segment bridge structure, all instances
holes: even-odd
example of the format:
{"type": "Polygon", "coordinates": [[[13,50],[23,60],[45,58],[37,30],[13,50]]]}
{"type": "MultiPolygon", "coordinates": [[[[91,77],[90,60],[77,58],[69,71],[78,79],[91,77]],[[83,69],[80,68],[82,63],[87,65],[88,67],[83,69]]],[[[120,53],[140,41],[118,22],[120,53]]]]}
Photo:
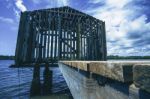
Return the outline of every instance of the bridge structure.
{"type": "Polygon", "coordinates": [[[95,18],[91,16],[74,9],[67,6],[63,7],[37,10],[33,11],[26,11],[21,13],[19,28],[18,33],[17,43],[15,57],[15,64],[26,64],[40,62],[40,63],[49,62],[56,62],[59,60],[106,60],[106,53],[107,55],[106,49],[105,22],[102,21],[95,18]]]}
{"type": "Polygon", "coordinates": [[[106,47],[105,22],[97,19],[91,16],[74,9],[67,6],[63,7],[31,11],[27,11],[22,13],[21,14],[19,29],[16,50],[15,60],[15,64],[19,66],[26,64],[37,63],[34,65],[33,78],[31,88],[31,96],[40,95],[45,92],[51,92],[53,72],[49,68],[49,63],[57,63],[57,62],[74,99],[149,99],[150,95],[150,62],[148,61],[111,61],[106,61],[106,54],[107,56],[106,47]],[[43,83],[41,91],[40,71],[40,67],[41,63],[45,63],[45,69],[43,73],[44,82],[43,83]]]}

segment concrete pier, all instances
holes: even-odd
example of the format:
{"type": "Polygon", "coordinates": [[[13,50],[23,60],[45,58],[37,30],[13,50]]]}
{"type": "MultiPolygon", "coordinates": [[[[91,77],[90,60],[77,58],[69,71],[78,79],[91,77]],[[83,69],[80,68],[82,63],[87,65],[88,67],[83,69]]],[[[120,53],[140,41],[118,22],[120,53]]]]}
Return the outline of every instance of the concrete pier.
{"type": "Polygon", "coordinates": [[[45,69],[43,75],[44,80],[43,87],[43,94],[46,94],[44,95],[49,94],[51,93],[52,85],[52,76],[53,74],[51,70],[49,70],[49,63],[46,63],[45,65],[45,69]]]}
{"type": "Polygon", "coordinates": [[[33,78],[30,91],[30,96],[42,95],[41,94],[41,89],[40,76],[40,65],[38,64],[37,63],[34,67],[33,78]]]}
{"type": "Polygon", "coordinates": [[[144,64],[140,65],[135,65],[133,68],[133,74],[134,84],[138,87],[144,90],[149,92],[150,94],[150,64],[144,64]]]}
{"type": "Polygon", "coordinates": [[[42,81],[40,79],[40,64],[38,63],[36,63],[34,67],[33,76],[31,87],[30,92],[30,96],[32,97],[44,95],[49,95],[53,92],[51,91],[52,87],[52,78],[53,74],[51,70],[49,68],[49,63],[45,63],[44,67],[45,65],[45,68],[43,74],[43,79],[44,77],[43,81],[45,82],[41,83],[42,81]]]}
{"type": "Polygon", "coordinates": [[[149,66],[150,66],[148,61],[144,61],[140,62],[136,61],[119,61],[121,62],[115,61],[117,62],[109,61],[60,61],[59,64],[60,68],[67,83],[69,87],[74,98],[75,99],[149,99],[150,95],[149,91],[150,87],[149,66]]]}

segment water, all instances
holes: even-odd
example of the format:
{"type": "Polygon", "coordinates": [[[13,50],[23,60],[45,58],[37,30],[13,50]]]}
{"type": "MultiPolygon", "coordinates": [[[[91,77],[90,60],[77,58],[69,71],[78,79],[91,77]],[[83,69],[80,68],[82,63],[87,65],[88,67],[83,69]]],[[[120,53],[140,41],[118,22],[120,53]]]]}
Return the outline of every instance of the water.
{"type": "MultiPolygon", "coordinates": [[[[0,60],[0,99],[26,99],[30,98],[30,91],[31,85],[33,74],[33,68],[29,67],[31,68],[9,68],[10,65],[15,63],[14,62],[13,60],[0,60]]],[[[50,68],[53,72],[53,82],[52,93],[55,94],[64,94],[71,95],[68,87],[58,67],[52,67],[50,68]]],[[[41,68],[41,72],[40,76],[41,84],[43,81],[43,72],[44,68],[41,68]]]]}
{"type": "MultiPolygon", "coordinates": [[[[0,60],[0,99],[29,99],[30,97],[30,91],[31,85],[33,74],[33,68],[29,67],[31,68],[9,68],[10,65],[15,63],[14,62],[13,60],[0,60]]],[[[57,67],[51,67],[51,69],[53,72],[53,82],[52,93],[56,95],[59,94],[66,94],[70,96],[71,96],[71,94],[67,85],[61,73],[59,68],[57,67]]],[[[44,68],[41,68],[41,83],[43,83],[43,72],[44,68]]],[[[126,60],[107,60],[110,61],[128,61],[126,60]]],[[[138,61],[150,61],[150,60],[135,60],[138,61]]],[[[135,61],[133,60],[127,60],[130,61],[135,61]]]]}

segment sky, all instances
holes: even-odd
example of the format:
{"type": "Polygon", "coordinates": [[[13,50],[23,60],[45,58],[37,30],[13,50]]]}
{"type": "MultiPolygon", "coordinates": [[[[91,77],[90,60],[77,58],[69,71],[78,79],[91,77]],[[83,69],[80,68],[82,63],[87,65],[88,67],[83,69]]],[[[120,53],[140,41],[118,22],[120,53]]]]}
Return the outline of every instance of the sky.
{"type": "Polygon", "coordinates": [[[148,55],[150,56],[150,7],[150,1],[148,0],[0,0],[0,55],[15,55],[15,51],[17,38],[19,21],[20,17],[20,12],[36,10],[37,9],[53,8],[54,7],[69,6],[76,9],[88,14],[101,20],[105,21],[106,27],[107,49],[107,54],[110,55],[131,56],[144,56],[148,55]]]}

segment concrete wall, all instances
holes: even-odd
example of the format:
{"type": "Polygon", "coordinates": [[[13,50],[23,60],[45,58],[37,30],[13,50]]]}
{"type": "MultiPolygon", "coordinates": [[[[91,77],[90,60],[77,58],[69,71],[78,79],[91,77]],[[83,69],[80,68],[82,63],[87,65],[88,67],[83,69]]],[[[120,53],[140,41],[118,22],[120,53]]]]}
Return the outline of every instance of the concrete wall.
{"type": "Polygon", "coordinates": [[[149,99],[150,95],[149,93],[144,91],[140,90],[140,88],[135,87],[134,84],[130,83],[126,83],[119,81],[107,78],[106,77],[94,74],[92,74],[92,76],[86,71],[72,67],[69,66],[61,63],[59,63],[59,65],[61,72],[62,72],[65,79],[71,92],[74,99],[149,99]]]}

